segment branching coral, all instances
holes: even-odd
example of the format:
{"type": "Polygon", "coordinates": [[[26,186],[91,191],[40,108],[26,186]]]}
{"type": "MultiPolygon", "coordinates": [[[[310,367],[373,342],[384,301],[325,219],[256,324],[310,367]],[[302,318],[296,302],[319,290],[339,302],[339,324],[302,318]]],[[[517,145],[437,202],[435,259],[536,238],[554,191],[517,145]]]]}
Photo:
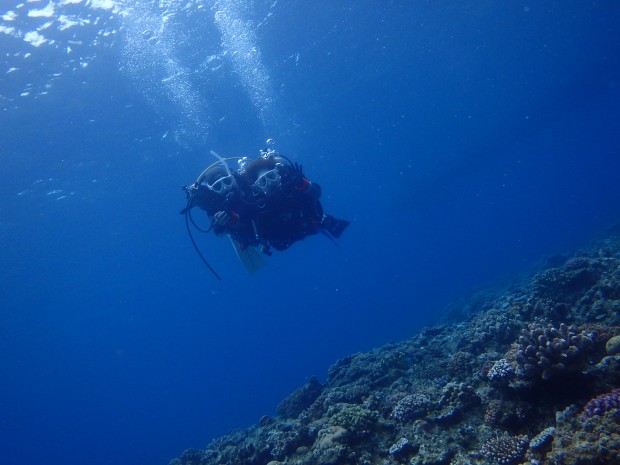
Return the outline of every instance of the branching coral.
{"type": "Polygon", "coordinates": [[[550,324],[543,324],[538,322],[531,324],[524,330],[512,349],[517,365],[517,377],[533,379],[540,377],[544,380],[549,380],[555,376],[573,372],[583,367],[584,359],[594,346],[595,334],[581,329],[575,326],[569,326],[563,323],[557,328],[550,324]]]}

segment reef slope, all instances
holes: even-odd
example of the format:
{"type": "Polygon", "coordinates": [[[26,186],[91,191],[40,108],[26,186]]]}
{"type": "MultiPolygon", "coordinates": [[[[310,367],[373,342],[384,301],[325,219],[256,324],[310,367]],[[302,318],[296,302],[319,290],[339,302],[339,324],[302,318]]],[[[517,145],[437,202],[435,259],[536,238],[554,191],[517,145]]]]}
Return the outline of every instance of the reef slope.
{"type": "Polygon", "coordinates": [[[275,417],[263,417],[257,425],[213,440],[205,450],[189,449],[169,465],[213,465],[228,464],[251,465],[376,465],[401,464],[424,465],[520,465],[620,465],[620,231],[616,228],[608,236],[568,257],[548,258],[546,269],[499,292],[485,293],[453,307],[444,324],[422,330],[412,339],[341,359],[331,367],[324,386],[315,377],[280,403],[275,417]]]}

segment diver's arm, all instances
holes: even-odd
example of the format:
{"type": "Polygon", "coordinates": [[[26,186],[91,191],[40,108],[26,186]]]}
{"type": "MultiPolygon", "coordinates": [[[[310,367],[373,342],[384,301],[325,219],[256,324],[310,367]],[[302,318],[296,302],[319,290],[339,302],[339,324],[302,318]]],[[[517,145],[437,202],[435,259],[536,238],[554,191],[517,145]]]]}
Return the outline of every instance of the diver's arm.
{"type": "Polygon", "coordinates": [[[304,177],[302,165],[295,163],[286,167],[286,177],[288,179],[293,191],[299,193],[304,194],[316,199],[320,198],[321,194],[321,189],[319,185],[310,181],[305,175],[304,177]]]}
{"type": "Polygon", "coordinates": [[[231,215],[225,211],[219,211],[215,213],[213,217],[214,225],[220,226],[224,226],[230,221],[231,217],[231,215]]]}
{"type": "Polygon", "coordinates": [[[301,189],[300,192],[304,193],[304,194],[316,199],[319,199],[321,196],[321,188],[319,184],[310,182],[310,181],[305,178],[303,178],[307,183],[307,184],[302,191],[301,189]]]}
{"type": "Polygon", "coordinates": [[[235,228],[238,224],[240,219],[239,214],[231,210],[229,211],[222,211],[224,210],[216,212],[213,216],[214,232],[218,235],[224,234],[235,228]]]}

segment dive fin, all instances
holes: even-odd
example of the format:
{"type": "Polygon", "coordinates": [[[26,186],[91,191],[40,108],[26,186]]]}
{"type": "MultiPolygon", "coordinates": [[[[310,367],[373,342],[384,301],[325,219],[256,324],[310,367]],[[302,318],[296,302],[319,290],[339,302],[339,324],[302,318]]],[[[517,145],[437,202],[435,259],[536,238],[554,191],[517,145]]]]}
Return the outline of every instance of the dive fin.
{"type": "Polygon", "coordinates": [[[265,263],[259,252],[253,247],[248,247],[244,250],[241,249],[239,242],[234,239],[229,237],[232,244],[239,259],[244,266],[250,273],[254,273],[260,269],[265,263]]]}
{"type": "Polygon", "coordinates": [[[330,215],[324,215],[320,225],[320,227],[328,231],[333,237],[338,238],[341,236],[344,231],[350,224],[350,222],[346,220],[340,220],[330,215]]]}

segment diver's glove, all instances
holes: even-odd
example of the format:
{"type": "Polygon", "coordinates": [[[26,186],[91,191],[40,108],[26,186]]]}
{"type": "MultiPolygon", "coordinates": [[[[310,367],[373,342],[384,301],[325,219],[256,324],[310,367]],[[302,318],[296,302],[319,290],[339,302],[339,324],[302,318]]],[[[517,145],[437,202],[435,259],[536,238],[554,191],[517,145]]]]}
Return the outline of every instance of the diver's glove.
{"type": "Polygon", "coordinates": [[[302,165],[295,162],[292,166],[291,183],[295,189],[300,192],[306,192],[310,189],[311,183],[303,174],[303,169],[302,165]]]}
{"type": "Polygon", "coordinates": [[[214,214],[213,220],[214,225],[225,227],[223,226],[231,226],[235,224],[239,219],[239,215],[234,212],[229,213],[225,211],[219,211],[214,214]]]}
{"type": "Polygon", "coordinates": [[[227,212],[223,211],[219,211],[214,214],[213,221],[214,225],[223,226],[225,226],[228,222],[230,220],[230,216],[227,212]]]}
{"type": "Polygon", "coordinates": [[[293,165],[293,169],[295,173],[297,173],[299,177],[303,177],[303,169],[302,165],[295,162],[293,165]]]}
{"type": "Polygon", "coordinates": [[[303,174],[303,170],[302,165],[295,163],[291,164],[288,172],[288,180],[291,185],[295,186],[301,182],[304,177],[303,174]]]}

